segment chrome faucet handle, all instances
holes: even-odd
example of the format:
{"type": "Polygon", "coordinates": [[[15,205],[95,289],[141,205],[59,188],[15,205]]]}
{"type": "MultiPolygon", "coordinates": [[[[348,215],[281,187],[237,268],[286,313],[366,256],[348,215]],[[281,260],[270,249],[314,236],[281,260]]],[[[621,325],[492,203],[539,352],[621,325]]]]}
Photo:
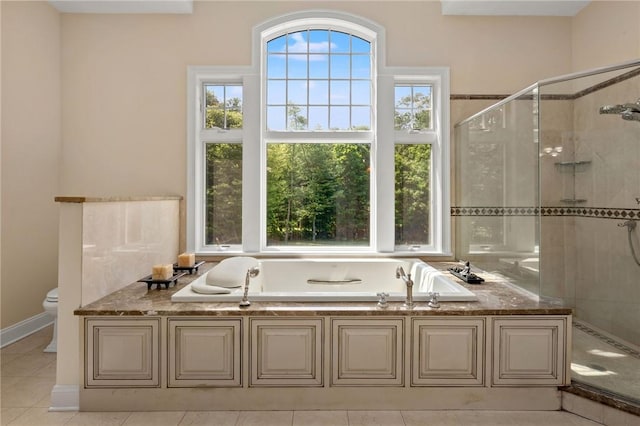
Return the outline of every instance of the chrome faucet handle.
{"type": "Polygon", "coordinates": [[[396,278],[398,279],[402,278],[405,274],[403,268],[400,266],[399,265],[396,269],[396,278]]]}
{"type": "Polygon", "coordinates": [[[259,268],[255,267],[251,267],[253,268],[248,269],[245,278],[245,282],[243,296],[239,303],[239,307],[243,308],[248,307],[252,304],[248,299],[248,293],[250,285],[250,279],[259,276],[259,268]]]}
{"type": "Polygon", "coordinates": [[[440,306],[438,299],[439,295],[439,293],[437,292],[431,292],[429,293],[430,299],[428,303],[428,306],[432,308],[439,308],[440,306]]]}
{"type": "Polygon", "coordinates": [[[637,226],[637,224],[635,220],[626,220],[626,221],[617,225],[619,227],[627,227],[630,232],[634,230],[637,226]]]}
{"type": "Polygon", "coordinates": [[[380,298],[377,304],[377,307],[384,309],[388,307],[387,297],[389,296],[389,293],[384,292],[380,292],[376,294],[380,298]]]}

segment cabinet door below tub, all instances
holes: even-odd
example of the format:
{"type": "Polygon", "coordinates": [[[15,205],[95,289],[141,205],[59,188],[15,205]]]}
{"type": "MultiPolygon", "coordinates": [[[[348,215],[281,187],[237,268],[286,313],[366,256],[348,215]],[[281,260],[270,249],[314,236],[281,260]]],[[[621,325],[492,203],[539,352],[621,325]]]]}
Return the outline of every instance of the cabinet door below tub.
{"type": "Polygon", "coordinates": [[[168,319],[169,344],[168,351],[168,387],[191,387],[195,386],[214,387],[236,387],[241,385],[241,319],[168,319]]]}
{"type": "Polygon", "coordinates": [[[323,386],[323,319],[319,318],[308,319],[300,318],[287,319],[283,318],[278,319],[252,318],[250,322],[251,335],[250,344],[250,386],[303,386],[308,387],[323,386]]]}
{"type": "Polygon", "coordinates": [[[345,319],[332,319],[332,386],[351,386],[356,385],[373,386],[403,386],[404,330],[404,324],[403,319],[345,319]]]}
{"type": "Polygon", "coordinates": [[[110,318],[86,318],[85,323],[85,352],[86,356],[85,369],[86,388],[115,387],[159,387],[160,383],[159,364],[160,342],[159,335],[159,318],[127,320],[110,318]]]}
{"type": "Polygon", "coordinates": [[[412,326],[413,331],[412,348],[412,386],[484,386],[485,346],[485,318],[446,318],[444,319],[414,319],[412,326]]]}
{"type": "Polygon", "coordinates": [[[570,383],[567,352],[570,341],[568,337],[570,330],[570,317],[527,316],[523,317],[493,318],[493,359],[492,386],[556,386],[570,383]]]}

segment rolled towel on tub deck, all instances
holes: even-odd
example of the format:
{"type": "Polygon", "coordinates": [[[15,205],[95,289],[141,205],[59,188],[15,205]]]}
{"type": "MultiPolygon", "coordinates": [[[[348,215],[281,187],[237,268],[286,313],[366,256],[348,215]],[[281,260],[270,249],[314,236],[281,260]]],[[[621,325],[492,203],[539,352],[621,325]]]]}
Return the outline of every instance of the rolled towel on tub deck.
{"type": "Polygon", "coordinates": [[[227,294],[231,293],[231,289],[213,285],[209,285],[200,283],[192,283],[191,288],[194,292],[204,294],[227,294]]]}
{"type": "Polygon", "coordinates": [[[207,273],[206,284],[210,286],[217,286],[227,288],[239,287],[243,285],[245,280],[246,274],[250,268],[257,267],[259,263],[257,259],[250,257],[234,257],[225,259],[215,266],[207,273]]]}

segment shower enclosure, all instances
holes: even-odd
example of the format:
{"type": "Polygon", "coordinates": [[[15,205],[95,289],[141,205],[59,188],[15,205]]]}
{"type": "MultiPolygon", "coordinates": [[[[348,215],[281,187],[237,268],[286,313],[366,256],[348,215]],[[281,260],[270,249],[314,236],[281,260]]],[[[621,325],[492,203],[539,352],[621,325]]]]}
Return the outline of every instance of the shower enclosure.
{"type": "Polygon", "coordinates": [[[633,405],[640,405],[640,227],[636,226],[640,217],[640,60],[540,81],[457,124],[455,130],[456,199],[452,211],[455,221],[456,257],[469,260],[480,268],[506,277],[517,286],[541,298],[551,298],[574,308],[575,316],[572,374],[574,383],[633,405]]]}

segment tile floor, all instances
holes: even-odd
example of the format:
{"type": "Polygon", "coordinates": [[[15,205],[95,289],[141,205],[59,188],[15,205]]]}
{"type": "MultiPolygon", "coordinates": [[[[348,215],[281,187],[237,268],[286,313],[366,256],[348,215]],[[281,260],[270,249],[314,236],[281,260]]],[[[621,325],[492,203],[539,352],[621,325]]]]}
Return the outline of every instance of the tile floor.
{"type": "Polygon", "coordinates": [[[245,425],[274,426],[316,426],[375,426],[411,426],[426,425],[495,426],[499,425],[520,426],[530,425],[559,426],[587,426],[600,424],[567,412],[555,411],[551,412],[465,411],[250,411],[230,412],[226,411],[210,412],[189,411],[169,412],[48,412],[50,401],[50,392],[55,382],[56,355],[41,352],[51,339],[52,328],[47,328],[1,350],[0,355],[1,365],[0,424],[16,426],[83,425],[92,426],[125,425],[180,426],[184,425],[235,426],[245,425]]]}
{"type": "Polygon", "coordinates": [[[579,382],[617,394],[629,400],[640,401],[640,352],[635,348],[618,343],[601,335],[588,324],[576,321],[573,330],[572,379],[579,382]]]}

